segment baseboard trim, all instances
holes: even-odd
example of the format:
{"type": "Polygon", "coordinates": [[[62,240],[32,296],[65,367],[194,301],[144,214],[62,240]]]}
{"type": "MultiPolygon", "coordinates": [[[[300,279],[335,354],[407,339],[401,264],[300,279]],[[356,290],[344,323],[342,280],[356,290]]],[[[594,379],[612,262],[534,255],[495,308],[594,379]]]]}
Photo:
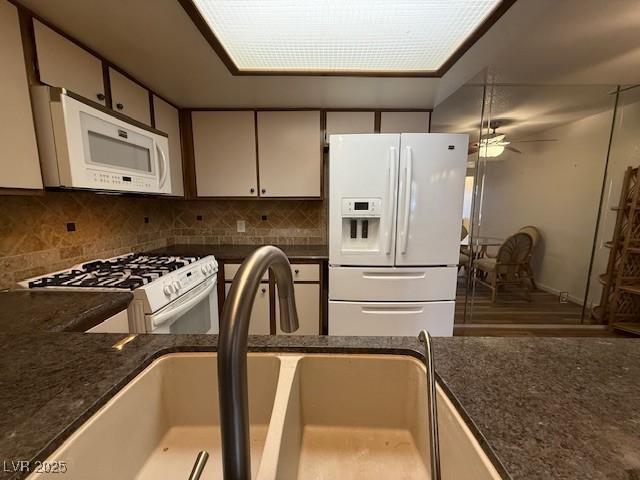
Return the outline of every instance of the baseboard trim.
{"type": "MultiPolygon", "coordinates": [[[[551,287],[547,285],[536,282],[537,287],[541,290],[559,297],[561,291],[555,288],[551,287]]],[[[569,301],[578,305],[583,306],[584,304],[584,299],[577,297],[573,295],[568,295],[569,301]]]]}
{"type": "Polygon", "coordinates": [[[511,330],[518,329],[528,330],[535,329],[562,329],[573,330],[577,329],[594,330],[607,330],[607,325],[592,325],[570,324],[501,324],[455,324],[453,328],[476,329],[482,329],[486,328],[499,329],[507,329],[511,330]]]}
{"type": "Polygon", "coordinates": [[[624,336],[612,331],[608,329],[606,325],[590,325],[544,324],[456,324],[454,327],[454,336],[500,337],[504,336],[517,337],[616,337],[624,336]]]}

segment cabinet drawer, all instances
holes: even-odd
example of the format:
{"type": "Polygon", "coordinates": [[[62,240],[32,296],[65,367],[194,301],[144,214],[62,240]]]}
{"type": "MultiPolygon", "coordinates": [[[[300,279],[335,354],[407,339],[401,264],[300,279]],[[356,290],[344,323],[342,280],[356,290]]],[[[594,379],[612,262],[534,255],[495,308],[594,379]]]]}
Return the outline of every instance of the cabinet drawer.
{"type": "Polygon", "coordinates": [[[294,282],[299,282],[306,281],[315,282],[319,281],[320,275],[319,269],[320,265],[316,264],[291,264],[291,269],[294,282]]]}
{"type": "Polygon", "coordinates": [[[410,336],[415,338],[421,330],[426,329],[432,336],[452,336],[455,301],[439,302],[388,302],[384,303],[372,302],[351,302],[329,301],[329,308],[328,331],[329,335],[362,336],[410,336]]]}
{"type": "MultiPolygon", "coordinates": [[[[241,265],[240,263],[234,264],[226,264],[225,262],[224,268],[224,272],[225,282],[232,281],[237,273],[241,265]]],[[[262,277],[261,281],[268,281],[268,270],[262,277]]]]}
{"type": "Polygon", "coordinates": [[[369,268],[347,267],[330,267],[329,272],[329,299],[334,300],[359,301],[426,301],[449,300],[455,300],[457,267],[411,267],[401,268],[385,267],[369,268]]]}

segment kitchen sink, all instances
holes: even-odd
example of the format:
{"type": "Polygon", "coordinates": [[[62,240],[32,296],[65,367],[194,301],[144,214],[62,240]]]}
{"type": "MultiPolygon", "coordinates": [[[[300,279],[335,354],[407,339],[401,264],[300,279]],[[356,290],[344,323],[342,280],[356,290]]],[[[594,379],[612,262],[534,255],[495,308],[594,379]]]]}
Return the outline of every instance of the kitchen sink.
{"type": "MultiPolygon", "coordinates": [[[[290,354],[249,354],[248,363],[252,478],[263,480],[316,479],[429,479],[425,367],[413,357],[396,355],[290,354]]],[[[201,480],[222,479],[218,405],[216,355],[212,353],[176,353],[158,359],[108,402],[54,452],[48,460],[65,460],[68,468],[65,479],[165,479],[187,478],[199,451],[206,450],[210,455],[201,480]]],[[[442,477],[446,480],[493,480],[501,478],[450,400],[438,385],[437,391],[442,477]]],[[[57,478],[56,474],[37,474],[30,479],[57,478]]]]}
{"type": "MultiPolygon", "coordinates": [[[[58,473],[35,475],[28,478],[38,479],[93,480],[134,480],[187,479],[199,450],[207,450],[210,455],[201,479],[222,478],[216,358],[213,353],[178,353],[165,356],[155,361],[112,398],[68,439],[48,460],[66,461],[67,471],[63,476],[58,473]]],[[[254,479],[259,465],[276,392],[280,362],[278,356],[266,354],[249,354],[248,369],[251,453],[254,479]]]]}

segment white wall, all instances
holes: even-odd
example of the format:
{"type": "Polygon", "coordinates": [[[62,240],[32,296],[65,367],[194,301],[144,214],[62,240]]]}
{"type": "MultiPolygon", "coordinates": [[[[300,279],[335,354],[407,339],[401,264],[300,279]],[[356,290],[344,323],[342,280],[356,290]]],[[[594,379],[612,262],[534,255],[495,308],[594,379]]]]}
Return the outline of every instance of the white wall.
{"type": "Polygon", "coordinates": [[[508,151],[498,158],[502,161],[487,161],[479,235],[505,238],[525,225],[533,225],[539,228],[543,237],[534,254],[533,269],[539,287],[552,292],[568,291],[571,300],[583,303],[590,261],[613,111],[606,111],[535,135],[531,138],[557,138],[556,142],[525,143],[514,145],[523,152],[519,155],[508,151]]]}
{"type": "Polygon", "coordinates": [[[636,167],[640,166],[640,87],[621,93],[618,107],[608,166],[598,238],[594,255],[594,264],[587,302],[589,306],[599,305],[602,289],[598,276],[606,272],[610,249],[605,247],[604,243],[612,239],[617,213],[610,209],[618,205],[625,171],[629,166],[636,167]]]}

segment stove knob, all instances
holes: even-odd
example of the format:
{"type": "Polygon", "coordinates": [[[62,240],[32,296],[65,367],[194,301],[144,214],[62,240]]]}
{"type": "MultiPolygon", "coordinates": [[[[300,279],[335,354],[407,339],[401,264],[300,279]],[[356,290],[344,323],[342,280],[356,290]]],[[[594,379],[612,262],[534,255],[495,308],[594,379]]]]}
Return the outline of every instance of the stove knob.
{"type": "Polygon", "coordinates": [[[206,265],[202,265],[201,270],[204,275],[207,275],[208,271],[207,272],[207,267],[206,265]]]}
{"type": "Polygon", "coordinates": [[[180,290],[182,286],[180,282],[178,281],[174,281],[173,283],[173,287],[176,292],[178,292],[180,290]]]}
{"type": "Polygon", "coordinates": [[[166,296],[170,296],[173,292],[174,290],[172,285],[170,284],[165,284],[163,290],[166,296]]]}
{"type": "Polygon", "coordinates": [[[214,265],[213,263],[209,263],[208,266],[209,268],[209,272],[212,273],[214,272],[215,268],[214,269],[214,265]]]}

